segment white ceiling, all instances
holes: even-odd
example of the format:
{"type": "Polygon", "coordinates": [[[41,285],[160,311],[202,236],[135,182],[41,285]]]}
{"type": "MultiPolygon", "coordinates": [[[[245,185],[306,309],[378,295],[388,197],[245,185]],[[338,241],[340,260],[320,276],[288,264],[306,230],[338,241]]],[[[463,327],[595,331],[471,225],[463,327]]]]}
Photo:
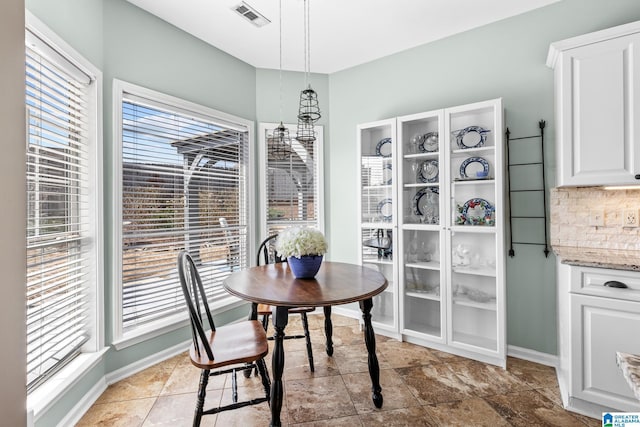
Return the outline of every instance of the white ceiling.
{"type": "MultiPolygon", "coordinates": [[[[311,72],[331,73],[516,15],[556,2],[561,0],[308,0],[310,8],[311,72]]],[[[231,9],[242,0],[127,0],[130,2],[204,41],[258,68],[279,69],[279,23],[278,0],[244,0],[272,22],[263,27],[258,28],[231,9]]],[[[282,65],[285,70],[304,71],[304,51],[303,0],[282,0],[282,65]]]]}

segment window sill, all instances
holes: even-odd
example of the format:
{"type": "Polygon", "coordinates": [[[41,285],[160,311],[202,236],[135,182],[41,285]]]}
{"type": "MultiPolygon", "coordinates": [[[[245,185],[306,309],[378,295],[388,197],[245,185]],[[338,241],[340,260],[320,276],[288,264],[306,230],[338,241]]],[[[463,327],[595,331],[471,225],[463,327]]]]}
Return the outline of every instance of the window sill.
{"type": "MultiPolygon", "coordinates": [[[[185,308],[185,313],[165,318],[160,321],[139,327],[132,331],[124,334],[122,338],[113,341],[112,344],[117,351],[121,350],[178,329],[188,326],[189,322],[185,308]]],[[[247,304],[247,302],[236,297],[231,296],[210,307],[214,317],[218,314],[234,309],[242,305],[247,304]]]]}
{"type": "Polygon", "coordinates": [[[29,394],[27,398],[27,411],[33,414],[33,420],[36,421],[41,415],[47,411],[75,385],[83,376],[103,360],[103,357],[110,348],[106,347],[98,351],[90,353],[82,353],[69,363],[52,377],[29,394]]]}

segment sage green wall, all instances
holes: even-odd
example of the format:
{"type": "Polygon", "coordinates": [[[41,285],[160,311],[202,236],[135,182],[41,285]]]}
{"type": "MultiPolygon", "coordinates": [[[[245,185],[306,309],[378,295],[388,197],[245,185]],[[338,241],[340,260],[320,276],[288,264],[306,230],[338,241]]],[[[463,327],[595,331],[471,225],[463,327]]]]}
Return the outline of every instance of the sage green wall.
{"type": "MultiPolygon", "coordinates": [[[[354,170],[356,166],[356,125],[360,123],[499,97],[503,98],[506,124],[514,136],[536,135],[538,119],[546,119],[547,150],[546,154],[548,186],[553,186],[555,169],[554,144],[553,73],[545,64],[548,47],[551,42],[640,19],[640,8],[636,0],[564,0],[550,6],[364,64],[329,76],[331,123],[329,156],[327,160],[326,191],[329,195],[327,225],[333,258],[355,262],[358,246],[355,202],[357,193],[354,170]]],[[[546,259],[540,247],[517,245],[515,257],[507,261],[507,316],[508,344],[550,354],[557,354],[555,260],[552,254],[546,259]]],[[[518,224],[514,233],[529,234],[532,224],[518,224]]],[[[525,182],[536,179],[533,174],[522,173],[519,179],[525,182]]],[[[526,153],[525,158],[536,160],[526,153]]]]}

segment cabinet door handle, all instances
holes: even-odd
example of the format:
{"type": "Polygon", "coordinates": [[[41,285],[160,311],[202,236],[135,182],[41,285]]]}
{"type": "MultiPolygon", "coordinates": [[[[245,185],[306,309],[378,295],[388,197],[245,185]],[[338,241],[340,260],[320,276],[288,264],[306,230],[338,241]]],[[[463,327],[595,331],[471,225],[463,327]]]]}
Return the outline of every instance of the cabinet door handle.
{"type": "Polygon", "coordinates": [[[617,281],[611,280],[613,281],[608,281],[604,283],[604,286],[615,288],[628,288],[628,286],[624,283],[617,281]]]}
{"type": "Polygon", "coordinates": [[[635,177],[635,179],[640,180],[640,174],[636,174],[635,177]]]}

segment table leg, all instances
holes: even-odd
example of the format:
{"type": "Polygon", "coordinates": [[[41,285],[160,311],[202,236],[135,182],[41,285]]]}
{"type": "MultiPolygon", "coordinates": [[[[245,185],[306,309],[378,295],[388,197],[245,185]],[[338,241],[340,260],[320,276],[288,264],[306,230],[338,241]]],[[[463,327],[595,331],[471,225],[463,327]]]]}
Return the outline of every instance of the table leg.
{"type": "Polygon", "coordinates": [[[381,408],[383,403],[383,398],[379,381],[379,365],[375,350],[376,350],[375,335],[371,321],[371,310],[373,306],[372,298],[369,298],[359,302],[363,315],[364,325],[364,334],[365,342],[368,353],[368,366],[372,384],[372,399],[374,404],[377,408],[381,408]]]}
{"type": "Polygon", "coordinates": [[[274,351],[272,357],[272,367],[273,381],[271,385],[270,408],[271,406],[271,427],[277,427],[281,426],[280,414],[283,402],[283,387],[282,378],[285,360],[283,344],[285,334],[284,331],[288,321],[288,307],[272,307],[273,326],[275,331],[274,336],[274,351]]]}
{"type": "Polygon", "coordinates": [[[334,351],[333,347],[332,334],[333,328],[331,318],[331,306],[326,306],[323,308],[324,312],[324,324],[326,339],[326,352],[328,356],[332,356],[334,351]]]}

